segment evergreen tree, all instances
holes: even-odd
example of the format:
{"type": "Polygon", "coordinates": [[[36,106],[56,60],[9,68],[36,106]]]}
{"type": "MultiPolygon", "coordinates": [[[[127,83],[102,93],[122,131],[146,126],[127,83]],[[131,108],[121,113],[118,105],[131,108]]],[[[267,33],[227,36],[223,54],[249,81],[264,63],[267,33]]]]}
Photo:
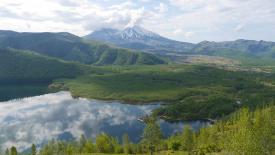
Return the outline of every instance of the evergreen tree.
{"type": "Polygon", "coordinates": [[[31,151],[32,149],[31,155],[36,155],[37,154],[37,150],[35,144],[32,144],[31,151]]]}
{"type": "Polygon", "coordinates": [[[183,149],[187,151],[191,151],[193,147],[194,143],[193,134],[193,132],[190,126],[188,125],[187,124],[184,128],[182,135],[182,145],[183,149]]]}
{"type": "Polygon", "coordinates": [[[272,138],[274,134],[275,136],[274,129],[275,131],[274,126],[275,124],[273,124],[275,119],[274,110],[273,108],[268,108],[270,109],[263,110],[259,110],[259,109],[254,112],[254,124],[255,138],[257,142],[258,140],[258,145],[260,145],[261,152],[268,154],[271,154],[274,144],[274,140],[272,138]]]}
{"type": "Polygon", "coordinates": [[[161,141],[162,135],[160,127],[153,118],[150,118],[147,123],[145,128],[143,132],[143,142],[149,146],[149,148],[151,155],[152,155],[156,148],[160,143],[161,141]]]}
{"type": "Polygon", "coordinates": [[[112,149],[112,153],[123,153],[123,148],[119,143],[118,139],[110,136],[110,138],[112,149]]]}
{"type": "Polygon", "coordinates": [[[12,146],[10,150],[10,155],[17,155],[17,153],[18,155],[17,150],[15,146],[12,146]]]}
{"type": "Polygon", "coordinates": [[[83,153],[94,153],[96,150],[94,145],[92,141],[91,140],[87,140],[84,147],[83,153]]]}
{"type": "Polygon", "coordinates": [[[87,140],[83,134],[82,134],[79,140],[79,151],[82,152],[83,152],[86,144],[87,140]]]}
{"type": "Polygon", "coordinates": [[[5,155],[10,155],[10,152],[8,147],[5,151],[5,155]]]}
{"type": "Polygon", "coordinates": [[[198,144],[197,142],[198,147],[206,147],[204,146],[208,145],[208,140],[209,134],[206,128],[202,128],[202,130],[201,128],[197,139],[198,144]]]}
{"type": "Polygon", "coordinates": [[[251,120],[251,116],[249,112],[249,109],[245,108],[246,109],[242,109],[239,114],[235,121],[236,123],[236,127],[228,138],[227,148],[231,151],[236,153],[237,154],[252,154],[257,152],[258,148],[257,142],[254,136],[254,132],[253,125],[251,120]]]}
{"type": "Polygon", "coordinates": [[[99,134],[96,138],[96,145],[98,152],[103,153],[112,153],[114,152],[114,148],[111,142],[111,141],[110,137],[106,134],[104,133],[99,134]]]}
{"type": "Polygon", "coordinates": [[[124,134],[122,139],[123,143],[123,149],[125,154],[129,154],[130,152],[130,142],[128,134],[124,134]]]}
{"type": "Polygon", "coordinates": [[[74,146],[72,144],[68,144],[70,145],[67,145],[66,150],[66,155],[73,155],[74,151],[74,146]]]}

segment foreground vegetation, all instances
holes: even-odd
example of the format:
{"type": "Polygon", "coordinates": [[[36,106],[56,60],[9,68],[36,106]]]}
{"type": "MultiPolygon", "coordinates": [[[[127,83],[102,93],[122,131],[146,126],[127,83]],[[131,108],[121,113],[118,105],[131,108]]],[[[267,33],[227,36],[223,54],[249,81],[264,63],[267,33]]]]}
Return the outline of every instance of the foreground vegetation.
{"type": "MultiPolygon", "coordinates": [[[[184,155],[189,153],[201,155],[213,153],[219,154],[262,155],[267,155],[274,154],[275,148],[275,105],[262,108],[258,108],[254,111],[251,111],[247,108],[243,108],[226,119],[220,121],[213,125],[207,127],[201,128],[199,132],[194,132],[189,126],[185,126],[182,133],[179,133],[165,139],[162,138],[162,134],[159,126],[153,118],[149,119],[146,123],[146,127],[145,127],[142,140],[138,144],[131,143],[127,135],[123,135],[122,142],[118,142],[117,138],[110,136],[104,133],[102,133],[97,136],[95,141],[88,139],[83,136],[77,141],[67,142],[54,140],[43,146],[39,152],[34,144],[32,147],[31,155],[77,155],[100,154],[163,154],[167,153],[184,155]]],[[[6,155],[18,155],[17,151],[15,147],[6,150],[6,155]]]]}
{"type": "Polygon", "coordinates": [[[75,79],[69,79],[57,80],[53,86],[59,87],[62,89],[68,90],[76,97],[82,97],[106,100],[120,100],[129,103],[135,103],[164,102],[169,104],[155,111],[155,114],[170,120],[187,119],[217,118],[230,113],[244,106],[255,107],[259,105],[271,102],[275,99],[275,81],[274,74],[248,71],[232,71],[221,69],[215,67],[191,65],[158,65],[156,66],[142,66],[120,67],[118,66],[100,67],[100,69],[106,71],[99,74],[90,74],[79,77],[75,79]]]}

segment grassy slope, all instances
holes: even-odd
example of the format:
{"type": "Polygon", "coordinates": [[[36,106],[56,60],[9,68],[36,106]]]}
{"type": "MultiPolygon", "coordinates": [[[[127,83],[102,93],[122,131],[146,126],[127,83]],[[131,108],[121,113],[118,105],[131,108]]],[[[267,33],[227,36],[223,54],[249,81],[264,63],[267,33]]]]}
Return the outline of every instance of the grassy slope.
{"type": "Polygon", "coordinates": [[[274,99],[275,88],[270,84],[274,84],[274,76],[268,74],[247,72],[229,71],[211,67],[187,65],[159,65],[157,66],[108,67],[101,67],[102,70],[109,71],[107,74],[92,74],[80,77],[76,79],[68,80],[62,80],[57,82],[65,83],[64,87],[70,90],[74,96],[107,100],[121,100],[136,103],[138,102],[143,103],[157,101],[165,101],[173,104],[167,106],[157,111],[158,114],[167,116],[172,119],[184,118],[182,119],[213,117],[214,118],[231,112],[243,105],[249,105],[253,106],[263,102],[267,102],[274,99]],[[266,81],[268,84],[262,84],[266,81]]]}

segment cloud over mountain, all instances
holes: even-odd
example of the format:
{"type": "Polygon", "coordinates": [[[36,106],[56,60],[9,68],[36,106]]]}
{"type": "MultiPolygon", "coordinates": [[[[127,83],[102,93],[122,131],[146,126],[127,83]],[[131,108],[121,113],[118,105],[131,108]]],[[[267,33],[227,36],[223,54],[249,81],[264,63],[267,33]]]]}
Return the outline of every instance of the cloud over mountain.
{"type": "Polygon", "coordinates": [[[275,20],[270,20],[275,18],[275,4],[273,0],[245,0],[241,1],[237,0],[165,0],[156,1],[148,0],[136,0],[138,1],[129,0],[125,1],[121,0],[80,0],[76,1],[70,0],[30,0],[26,1],[16,0],[0,0],[0,29],[10,29],[18,31],[67,31],[79,35],[85,35],[89,32],[108,27],[122,29],[128,26],[140,25],[167,37],[183,41],[197,42],[203,40],[231,40],[239,38],[253,39],[274,40],[275,29],[274,31],[275,20]],[[178,29],[182,29],[183,32],[192,32],[197,35],[190,37],[181,33],[173,33],[178,29]],[[243,28],[247,31],[236,31],[236,26],[241,24],[247,25],[243,28]],[[257,29],[260,27],[264,27],[264,29],[257,29]]]}

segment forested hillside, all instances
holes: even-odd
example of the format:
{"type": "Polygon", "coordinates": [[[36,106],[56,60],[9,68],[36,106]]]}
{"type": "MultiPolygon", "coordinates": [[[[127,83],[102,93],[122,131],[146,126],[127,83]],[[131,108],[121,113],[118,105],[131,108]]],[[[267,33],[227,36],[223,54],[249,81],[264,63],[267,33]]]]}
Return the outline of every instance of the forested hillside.
{"type": "Polygon", "coordinates": [[[43,33],[19,33],[11,31],[0,31],[0,47],[4,48],[7,47],[16,48],[14,49],[30,50],[38,53],[44,55],[52,57],[58,58],[69,61],[75,61],[86,64],[105,65],[122,65],[145,64],[151,65],[156,64],[163,64],[167,63],[164,59],[147,53],[135,52],[125,49],[113,47],[101,43],[90,41],[88,42],[84,41],[79,37],[72,34],[63,32],[61,33],[51,33],[47,32],[43,33]]]}
{"type": "Polygon", "coordinates": [[[27,83],[33,83],[31,84],[38,83],[49,82],[57,78],[72,78],[80,75],[84,73],[84,66],[75,63],[71,63],[63,61],[57,59],[44,56],[28,51],[23,51],[11,49],[0,49],[0,83],[4,84],[27,83]]]}

